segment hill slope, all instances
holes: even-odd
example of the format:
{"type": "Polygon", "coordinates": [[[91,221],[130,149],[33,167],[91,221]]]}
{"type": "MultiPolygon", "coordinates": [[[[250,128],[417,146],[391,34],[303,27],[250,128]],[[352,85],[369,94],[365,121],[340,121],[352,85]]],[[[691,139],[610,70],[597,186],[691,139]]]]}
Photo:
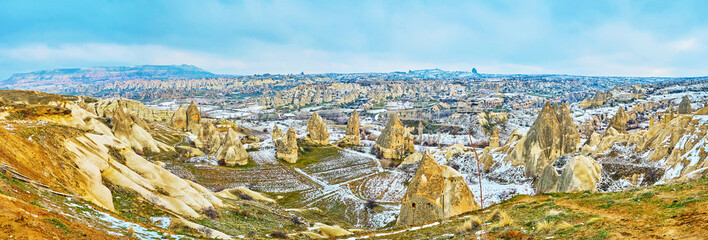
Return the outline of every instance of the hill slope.
{"type": "Polygon", "coordinates": [[[219,76],[207,71],[191,65],[141,65],[137,66],[102,67],[82,68],[56,69],[14,74],[2,83],[9,88],[41,90],[52,91],[52,86],[61,85],[89,84],[96,83],[107,83],[128,80],[167,80],[180,79],[209,78],[219,76]]]}

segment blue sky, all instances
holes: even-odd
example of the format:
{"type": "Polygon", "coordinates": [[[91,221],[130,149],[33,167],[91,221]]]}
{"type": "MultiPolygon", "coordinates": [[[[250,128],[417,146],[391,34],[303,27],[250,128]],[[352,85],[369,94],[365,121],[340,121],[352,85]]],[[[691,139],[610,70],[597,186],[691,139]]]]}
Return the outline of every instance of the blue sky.
{"type": "Polygon", "coordinates": [[[708,76],[708,1],[374,1],[173,1],[118,1],[114,0],[76,1],[22,1],[6,0],[0,2],[0,79],[5,79],[13,73],[56,68],[153,64],[191,64],[216,73],[239,74],[273,73],[378,72],[428,68],[440,68],[446,70],[469,70],[475,66],[482,73],[558,73],[588,75],[657,76],[708,76]]]}

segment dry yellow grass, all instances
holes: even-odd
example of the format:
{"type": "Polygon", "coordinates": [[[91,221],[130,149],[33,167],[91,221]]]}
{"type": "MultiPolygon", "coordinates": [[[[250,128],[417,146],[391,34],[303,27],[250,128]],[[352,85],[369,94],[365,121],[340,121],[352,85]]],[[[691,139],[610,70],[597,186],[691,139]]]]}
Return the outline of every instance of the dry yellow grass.
{"type": "Polygon", "coordinates": [[[481,226],[482,222],[480,218],[476,216],[472,216],[459,227],[459,230],[464,232],[468,232],[473,230],[481,226]]]}
{"type": "Polygon", "coordinates": [[[553,225],[552,223],[547,221],[548,220],[543,220],[536,223],[536,230],[542,232],[548,232],[552,229],[553,225]]]}

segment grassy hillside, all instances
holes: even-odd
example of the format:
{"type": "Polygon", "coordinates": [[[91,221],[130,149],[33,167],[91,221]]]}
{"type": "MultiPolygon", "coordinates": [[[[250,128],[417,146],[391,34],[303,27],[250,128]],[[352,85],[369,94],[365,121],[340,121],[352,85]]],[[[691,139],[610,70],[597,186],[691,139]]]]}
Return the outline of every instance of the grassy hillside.
{"type": "MultiPolygon", "coordinates": [[[[484,226],[488,233],[488,239],[704,239],[708,234],[708,176],[699,180],[671,185],[664,185],[633,189],[620,192],[604,193],[581,192],[571,193],[558,193],[533,196],[518,196],[483,210],[486,220],[484,226]]],[[[481,211],[475,211],[463,216],[445,221],[411,228],[392,229],[387,231],[363,234],[373,239],[476,239],[482,228],[473,224],[463,227],[466,222],[481,216],[481,211]]]]}

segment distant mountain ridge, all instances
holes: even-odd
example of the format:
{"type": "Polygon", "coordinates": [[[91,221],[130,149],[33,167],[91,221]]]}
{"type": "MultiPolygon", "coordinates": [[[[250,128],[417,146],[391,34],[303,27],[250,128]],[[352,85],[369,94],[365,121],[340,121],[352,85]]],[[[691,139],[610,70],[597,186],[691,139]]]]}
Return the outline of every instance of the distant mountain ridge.
{"type": "Polygon", "coordinates": [[[80,68],[55,69],[13,74],[10,78],[1,82],[4,85],[18,88],[41,89],[53,85],[87,84],[112,82],[130,80],[172,80],[179,79],[210,78],[222,76],[207,71],[192,65],[149,65],[127,66],[108,66],[102,67],[80,68]]]}

